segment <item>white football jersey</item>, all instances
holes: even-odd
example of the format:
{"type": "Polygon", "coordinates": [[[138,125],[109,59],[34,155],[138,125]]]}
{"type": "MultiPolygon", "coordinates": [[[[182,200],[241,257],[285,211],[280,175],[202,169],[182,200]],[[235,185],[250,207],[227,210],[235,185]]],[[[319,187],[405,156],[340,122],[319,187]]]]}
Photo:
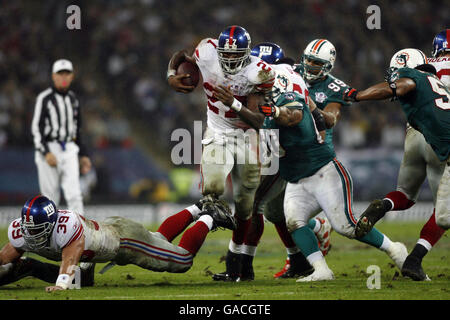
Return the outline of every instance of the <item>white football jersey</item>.
{"type": "Polygon", "coordinates": [[[87,219],[75,212],[66,210],[58,210],[58,218],[51,235],[49,246],[41,249],[33,250],[27,245],[22,235],[20,227],[20,218],[14,220],[10,225],[8,229],[8,234],[9,240],[13,247],[19,250],[27,252],[33,252],[39,255],[55,261],[60,261],[63,248],[69,245],[74,241],[80,239],[84,234],[85,240],[85,246],[84,251],[80,260],[94,262],[107,262],[115,257],[120,245],[120,237],[114,229],[107,225],[91,220],[87,219]]]}
{"type": "Polygon", "coordinates": [[[450,57],[441,57],[437,58],[428,58],[428,62],[436,68],[437,74],[436,74],[439,79],[449,88],[450,88],[450,57]]]}
{"type": "Polygon", "coordinates": [[[240,70],[237,74],[231,75],[224,74],[220,65],[217,51],[216,50],[218,43],[217,39],[207,38],[201,41],[195,49],[194,56],[203,78],[203,87],[207,97],[207,126],[217,132],[224,132],[228,129],[238,129],[236,128],[248,129],[250,126],[240,119],[238,115],[231,109],[220,101],[213,97],[213,88],[218,85],[229,86],[234,95],[234,97],[245,105],[247,97],[250,93],[270,90],[273,84],[275,74],[271,66],[259,58],[250,55],[251,63],[240,70]]]}
{"type": "Polygon", "coordinates": [[[276,72],[274,84],[272,88],[272,97],[275,103],[281,94],[285,92],[294,91],[298,93],[304,97],[307,104],[308,104],[309,94],[306,83],[299,73],[295,72],[292,66],[287,64],[281,64],[277,65],[270,65],[276,72]]]}

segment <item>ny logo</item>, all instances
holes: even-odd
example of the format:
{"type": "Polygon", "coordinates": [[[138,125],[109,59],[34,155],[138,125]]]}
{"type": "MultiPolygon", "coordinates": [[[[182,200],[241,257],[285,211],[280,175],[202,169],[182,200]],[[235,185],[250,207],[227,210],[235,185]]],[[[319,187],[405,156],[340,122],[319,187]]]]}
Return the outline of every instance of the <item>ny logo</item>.
{"type": "Polygon", "coordinates": [[[272,53],[272,47],[270,46],[261,46],[260,49],[260,56],[267,55],[271,55],[272,53]]]}

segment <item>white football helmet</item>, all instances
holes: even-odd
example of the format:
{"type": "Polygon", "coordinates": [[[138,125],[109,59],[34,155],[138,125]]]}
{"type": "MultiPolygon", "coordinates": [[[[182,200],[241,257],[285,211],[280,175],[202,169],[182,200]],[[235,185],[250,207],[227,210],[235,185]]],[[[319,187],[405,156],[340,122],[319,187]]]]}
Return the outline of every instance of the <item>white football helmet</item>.
{"type": "Polygon", "coordinates": [[[317,80],[327,75],[332,69],[334,65],[336,58],[336,51],[334,45],[329,41],[325,39],[315,39],[308,44],[303,53],[300,64],[303,76],[308,82],[312,82],[317,80]],[[313,61],[321,65],[315,66],[308,64],[306,60],[313,61]]]}
{"type": "Polygon", "coordinates": [[[420,50],[411,48],[407,48],[399,51],[395,53],[391,59],[390,64],[390,69],[397,69],[405,67],[414,68],[420,65],[424,64],[428,64],[427,58],[425,54],[420,50]]]}

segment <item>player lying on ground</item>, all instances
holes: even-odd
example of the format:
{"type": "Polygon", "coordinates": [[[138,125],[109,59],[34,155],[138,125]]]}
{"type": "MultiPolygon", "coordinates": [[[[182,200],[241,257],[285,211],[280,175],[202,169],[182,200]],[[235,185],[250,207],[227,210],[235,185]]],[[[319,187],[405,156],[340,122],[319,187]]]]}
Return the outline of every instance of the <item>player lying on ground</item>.
{"type": "Polygon", "coordinates": [[[405,142],[405,153],[399,173],[398,190],[390,193],[382,200],[374,200],[359,219],[357,226],[357,236],[364,236],[389,210],[402,210],[407,209],[415,203],[422,183],[427,175],[432,190],[435,207],[434,213],[422,230],[423,237],[429,240],[421,241],[426,246],[416,246],[412,253],[405,262],[402,273],[416,280],[424,280],[428,278],[421,268],[421,260],[432,246],[437,242],[450,225],[450,91],[436,76],[436,69],[428,64],[427,57],[418,49],[404,49],[397,52],[391,59],[389,72],[384,83],[380,83],[360,92],[354,89],[348,91],[345,98],[352,101],[379,100],[390,98],[398,99],[411,127],[408,131],[405,142]]]}
{"type": "MultiPolygon", "coordinates": [[[[330,280],[334,279],[334,274],[329,268],[318,246],[317,239],[312,231],[307,225],[310,218],[316,215],[323,210],[334,230],[340,234],[349,238],[354,238],[356,222],[352,209],[352,181],[348,172],[336,158],[335,151],[323,142],[314,122],[310,107],[305,101],[305,97],[296,92],[287,92],[280,95],[276,101],[260,106],[260,110],[266,118],[259,122],[259,127],[279,130],[280,144],[284,151],[284,156],[280,158],[280,167],[279,171],[282,178],[288,181],[285,192],[283,205],[288,229],[295,242],[315,270],[311,275],[298,279],[299,282],[330,280]]],[[[403,243],[393,242],[386,236],[374,228],[369,234],[358,240],[386,252],[400,270],[407,255],[407,250],[403,243]]],[[[243,108],[237,112],[241,116],[251,119],[256,124],[259,117],[256,112],[243,108]]],[[[227,88],[222,87],[216,93],[219,99],[226,101],[232,100],[232,95],[227,88]]]]}
{"type": "Polygon", "coordinates": [[[189,207],[165,220],[156,232],[150,232],[142,225],[123,217],[110,217],[102,222],[87,219],[75,212],[66,210],[58,210],[52,200],[40,195],[27,201],[22,209],[20,218],[14,220],[10,225],[8,231],[9,242],[0,250],[0,283],[4,284],[16,281],[26,275],[36,275],[44,281],[56,281],[55,285],[46,287],[46,291],[64,290],[71,287],[75,274],[75,266],[80,262],[113,262],[118,265],[134,264],[151,271],[181,273],[188,271],[191,267],[195,256],[201,247],[209,231],[219,228],[235,229],[236,224],[228,206],[223,201],[204,201],[189,207]],[[62,262],[56,275],[56,266],[40,263],[36,260],[21,261],[20,257],[26,252],[32,252],[48,259],[62,262]],[[198,221],[183,233],[178,246],[170,242],[179,235],[195,220],[198,221]],[[30,273],[28,268],[33,266],[40,269],[30,273]],[[29,273],[23,276],[24,271],[29,273]]]}

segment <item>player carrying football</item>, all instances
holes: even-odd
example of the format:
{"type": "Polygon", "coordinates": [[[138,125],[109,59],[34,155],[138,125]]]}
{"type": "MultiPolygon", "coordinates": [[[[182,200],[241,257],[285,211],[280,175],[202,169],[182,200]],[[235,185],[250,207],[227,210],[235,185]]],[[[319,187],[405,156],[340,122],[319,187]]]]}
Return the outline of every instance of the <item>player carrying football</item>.
{"type": "MultiPolygon", "coordinates": [[[[235,111],[245,107],[253,96],[263,95],[271,90],[274,79],[274,71],[265,62],[258,58],[250,55],[251,38],[247,31],[239,26],[230,26],[220,33],[218,39],[208,38],[202,40],[195,49],[191,56],[185,50],[174,53],[169,63],[168,82],[171,87],[180,92],[187,93],[191,92],[195,87],[182,85],[182,79],[187,75],[176,75],[177,67],[184,61],[189,61],[198,65],[203,81],[203,86],[207,99],[207,127],[202,140],[203,149],[201,161],[201,189],[203,196],[219,197],[224,193],[227,176],[231,175],[237,227],[230,241],[226,259],[228,263],[238,258],[245,235],[250,223],[255,192],[260,180],[260,168],[258,160],[258,143],[238,143],[243,139],[237,139],[237,135],[241,135],[251,127],[239,117],[235,111]],[[220,86],[229,88],[234,96],[231,105],[226,105],[214,95],[216,91],[220,86]]],[[[227,269],[222,277],[227,277],[232,271],[227,269]]]]}

